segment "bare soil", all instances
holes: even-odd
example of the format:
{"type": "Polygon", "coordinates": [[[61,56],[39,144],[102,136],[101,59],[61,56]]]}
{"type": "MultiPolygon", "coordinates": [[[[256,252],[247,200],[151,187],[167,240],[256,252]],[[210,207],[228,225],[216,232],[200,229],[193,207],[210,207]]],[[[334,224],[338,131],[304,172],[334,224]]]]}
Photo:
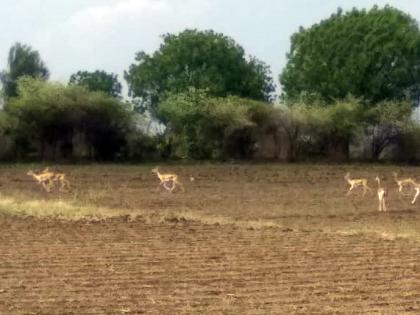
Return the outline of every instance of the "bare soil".
{"type": "Polygon", "coordinates": [[[95,222],[69,222],[0,216],[0,314],[142,314],[146,313],[165,314],[272,314],[276,313],[327,314],[355,314],[359,313],[400,314],[420,312],[420,286],[419,267],[420,249],[407,241],[385,241],[379,238],[359,236],[342,236],[316,232],[293,232],[276,229],[251,230],[229,226],[199,224],[191,222],[148,224],[139,220],[129,222],[123,218],[95,222]]]}
{"type": "MultiPolygon", "coordinates": [[[[0,314],[278,314],[420,314],[420,249],[416,233],[406,237],[388,237],[394,232],[415,229],[419,221],[417,205],[409,206],[409,198],[401,197],[394,193],[390,194],[390,212],[378,213],[374,194],[362,198],[359,194],[345,198],[346,186],[342,176],[346,166],[306,167],[305,166],[267,166],[221,166],[173,168],[183,176],[187,192],[172,194],[156,189],[158,183],[149,173],[149,168],[118,167],[68,168],[73,186],[72,192],[59,196],[65,200],[73,198],[121,208],[121,217],[99,221],[71,221],[0,214],[0,314]],[[227,224],[206,224],[205,220],[189,221],[180,217],[162,222],[141,216],[135,219],[124,215],[123,208],[135,209],[136,205],[144,211],[150,211],[151,217],[161,209],[179,211],[187,209],[201,215],[216,214],[239,220],[271,220],[283,227],[267,228],[227,224]],[[189,183],[185,178],[194,172],[196,180],[189,183]],[[350,224],[355,233],[342,233],[350,224]],[[356,227],[370,226],[369,233],[356,227]],[[376,227],[379,233],[370,233],[376,227]]],[[[46,194],[24,176],[20,165],[17,169],[3,168],[3,195],[17,190],[28,198],[55,199],[58,195],[46,194]]],[[[389,173],[390,168],[379,166],[373,169],[360,167],[355,170],[360,174],[389,173]]],[[[395,190],[389,176],[384,182],[395,190]]]]}

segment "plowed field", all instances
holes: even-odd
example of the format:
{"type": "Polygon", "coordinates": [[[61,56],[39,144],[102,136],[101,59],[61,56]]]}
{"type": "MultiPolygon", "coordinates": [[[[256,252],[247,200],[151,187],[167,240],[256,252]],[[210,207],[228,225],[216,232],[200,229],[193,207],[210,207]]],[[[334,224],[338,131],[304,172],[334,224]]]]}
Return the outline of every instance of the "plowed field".
{"type": "MultiPolygon", "coordinates": [[[[391,174],[398,168],[391,166],[275,165],[231,165],[165,166],[163,170],[179,174],[186,191],[171,194],[159,188],[158,180],[150,172],[151,166],[62,166],[72,185],[71,191],[47,193],[25,174],[29,167],[25,165],[0,166],[0,315],[59,314],[273,314],[420,314],[420,201],[411,206],[412,190],[399,195],[391,174]],[[347,170],[355,177],[367,177],[374,192],[363,197],[360,192],[345,196],[348,186],[342,177],[347,170]],[[384,186],[389,189],[388,212],[378,212],[373,177],[381,174],[384,186]],[[91,220],[92,212],[106,209],[112,209],[112,215],[107,219],[91,220]],[[65,211],[60,220],[49,215],[60,215],[60,211],[65,211]],[[88,208],[87,216],[80,220],[73,220],[81,217],[88,208]],[[72,210],[81,212],[74,217],[72,210]]],[[[399,174],[420,177],[420,168],[401,168],[399,174]]]]}
{"type": "Polygon", "coordinates": [[[0,216],[0,314],[218,314],[359,314],[420,314],[420,248],[405,240],[387,241],[376,237],[335,235],[318,232],[294,232],[276,228],[252,230],[225,225],[207,225],[191,222],[169,222],[158,224],[148,224],[140,220],[130,221],[119,218],[94,223],[84,222],[69,222],[0,216]]]}

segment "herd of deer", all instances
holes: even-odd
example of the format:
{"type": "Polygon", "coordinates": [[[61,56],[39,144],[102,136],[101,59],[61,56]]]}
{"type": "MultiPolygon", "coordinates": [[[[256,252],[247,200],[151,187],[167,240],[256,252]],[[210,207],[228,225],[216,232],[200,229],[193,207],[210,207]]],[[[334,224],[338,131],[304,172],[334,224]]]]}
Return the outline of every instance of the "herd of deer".
{"type": "MultiPolygon", "coordinates": [[[[61,186],[59,188],[60,192],[61,191],[66,188],[68,189],[70,186],[69,182],[66,178],[65,174],[61,172],[57,172],[51,171],[47,166],[43,171],[36,173],[31,170],[27,172],[27,175],[31,176],[40,184],[41,184],[45,191],[50,192],[56,182],[60,182],[61,186]]],[[[160,185],[172,193],[178,186],[184,192],[184,187],[182,183],[178,180],[178,176],[175,174],[164,174],[160,173],[158,167],[157,168],[152,169],[152,173],[156,174],[160,181],[160,185]],[[171,184],[171,186],[168,185],[171,184]]],[[[194,181],[194,177],[190,177],[190,181],[194,181]]]]}
{"type": "MultiPolygon", "coordinates": [[[[403,190],[405,186],[413,187],[415,193],[411,204],[415,204],[416,200],[420,193],[420,183],[415,181],[412,177],[406,178],[399,178],[397,173],[394,171],[393,176],[395,181],[398,187],[398,192],[403,194],[403,190]]],[[[368,181],[366,178],[350,179],[350,173],[346,173],[344,177],[347,182],[348,182],[350,186],[347,195],[349,195],[353,189],[359,187],[363,187],[363,197],[369,189],[370,192],[372,190],[368,185],[368,181]]],[[[381,185],[380,177],[376,176],[375,180],[377,181],[378,185],[377,193],[378,197],[379,205],[379,211],[386,211],[386,201],[388,194],[387,189],[381,185]]]]}
{"type": "MultiPolygon", "coordinates": [[[[32,176],[47,192],[51,192],[55,182],[60,182],[61,185],[59,189],[61,191],[65,188],[69,188],[70,185],[64,173],[51,171],[47,166],[43,171],[36,173],[31,170],[27,172],[27,175],[32,176]]],[[[184,186],[178,179],[177,175],[172,173],[170,174],[163,174],[159,172],[159,167],[152,168],[152,173],[156,175],[160,181],[160,184],[163,188],[172,193],[178,186],[184,192],[184,186]]],[[[414,188],[415,194],[411,203],[414,204],[420,193],[420,184],[410,177],[400,179],[395,171],[393,174],[394,179],[398,186],[398,190],[401,194],[405,186],[411,186],[414,188]]],[[[368,186],[368,182],[367,178],[352,179],[349,172],[344,177],[350,186],[348,191],[347,196],[355,189],[359,187],[363,187],[363,197],[367,191],[373,190],[368,186]]],[[[377,192],[379,203],[379,211],[386,211],[386,201],[388,194],[387,189],[381,185],[381,181],[378,175],[375,179],[378,184],[377,192]]],[[[190,177],[190,181],[194,181],[194,177],[190,177]]]]}

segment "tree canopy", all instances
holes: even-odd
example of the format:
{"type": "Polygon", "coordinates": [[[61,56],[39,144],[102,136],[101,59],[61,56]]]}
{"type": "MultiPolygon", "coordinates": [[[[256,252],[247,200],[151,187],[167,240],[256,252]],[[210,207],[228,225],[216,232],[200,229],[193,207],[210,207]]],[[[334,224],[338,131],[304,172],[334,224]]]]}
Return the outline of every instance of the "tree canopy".
{"type": "Polygon", "coordinates": [[[420,32],[417,22],[407,14],[388,6],[380,9],[376,6],[369,10],[359,10],[355,8],[349,12],[343,13],[340,9],[325,20],[306,29],[302,28],[291,37],[291,46],[290,51],[287,55],[288,63],[280,76],[280,80],[286,97],[295,98],[305,94],[317,94],[325,101],[333,103],[335,99],[341,99],[350,94],[373,103],[388,99],[401,99],[408,96],[417,98],[420,88],[420,32]]]}
{"type": "Polygon", "coordinates": [[[268,116],[272,108],[268,103],[231,96],[225,98],[209,96],[206,91],[202,90],[191,89],[187,92],[169,95],[159,106],[159,115],[164,118],[168,128],[168,134],[172,139],[179,152],[174,153],[184,157],[203,159],[204,158],[225,158],[229,157],[240,158],[248,158],[252,156],[255,141],[254,133],[258,123],[256,116],[268,116]]]}
{"type": "Polygon", "coordinates": [[[142,108],[148,107],[156,114],[156,105],[169,93],[178,93],[187,91],[191,87],[198,89],[206,89],[211,96],[221,96],[234,95],[259,100],[269,100],[274,87],[269,69],[267,65],[253,57],[247,59],[243,48],[236,43],[233,39],[222,34],[211,31],[186,30],[178,34],[167,34],[163,36],[163,42],[158,50],[151,55],[141,52],[137,53],[135,61],[124,74],[128,83],[131,95],[140,99],[142,108]]]}
{"type": "Polygon", "coordinates": [[[6,98],[17,96],[17,81],[19,77],[26,76],[47,80],[49,76],[49,72],[43,61],[42,61],[38,51],[33,50],[30,46],[20,43],[16,43],[10,48],[8,56],[8,69],[0,73],[0,79],[3,86],[3,93],[6,98]]]}
{"type": "Polygon", "coordinates": [[[65,157],[73,157],[77,142],[79,147],[87,147],[86,157],[97,159],[112,159],[125,144],[126,136],[132,126],[131,113],[129,107],[113,97],[108,96],[101,92],[92,92],[81,86],[64,86],[58,83],[46,82],[28,77],[23,77],[18,80],[17,89],[17,97],[12,98],[6,105],[5,111],[14,123],[12,130],[17,149],[23,154],[36,150],[41,158],[46,158],[45,151],[48,147],[54,150],[54,159],[56,151],[65,157]]]}
{"type": "Polygon", "coordinates": [[[108,73],[104,71],[97,70],[93,72],[83,71],[79,71],[76,73],[71,75],[69,82],[70,85],[79,85],[84,86],[88,89],[92,91],[101,91],[110,96],[116,97],[120,97],[122,87],[117,75],[112,73],[108,73]]]}

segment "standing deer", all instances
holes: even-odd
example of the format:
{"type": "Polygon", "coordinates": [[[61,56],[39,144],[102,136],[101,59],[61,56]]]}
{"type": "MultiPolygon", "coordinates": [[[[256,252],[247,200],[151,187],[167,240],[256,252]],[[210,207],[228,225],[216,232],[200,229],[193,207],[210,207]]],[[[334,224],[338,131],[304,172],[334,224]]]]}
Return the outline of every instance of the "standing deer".
{"type": "Polygon", "coordinates": [[[387,211],[386,207],[387,191],[384,187],[382,187],[380,182],[380,178],[378,176],[375,178],[378,183],[378,188],[377,193],[379,202],[379,206],[378,210],[381,211],[387,211]]]}

